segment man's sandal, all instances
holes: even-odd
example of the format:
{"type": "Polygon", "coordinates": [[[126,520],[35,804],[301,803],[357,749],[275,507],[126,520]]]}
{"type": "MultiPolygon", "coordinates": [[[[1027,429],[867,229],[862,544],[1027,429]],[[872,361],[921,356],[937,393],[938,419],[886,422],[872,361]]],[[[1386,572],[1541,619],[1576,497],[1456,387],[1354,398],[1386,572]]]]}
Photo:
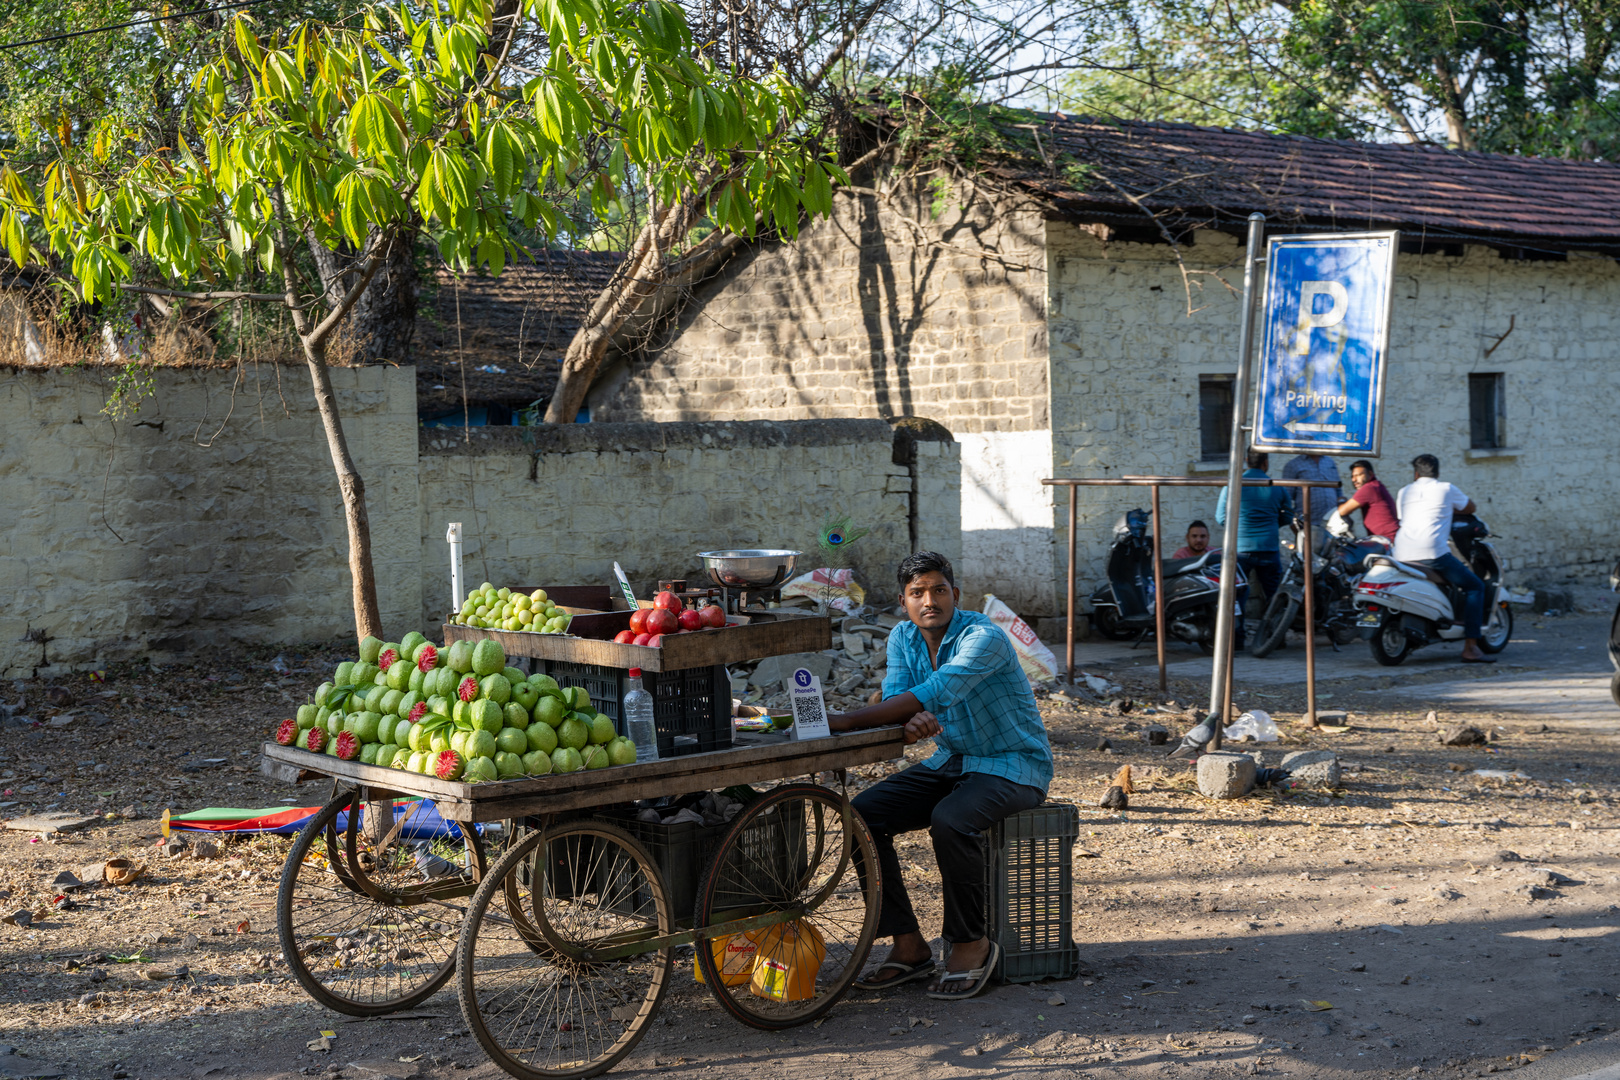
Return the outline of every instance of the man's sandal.
{"type": "Polygon", "coordinates": [[[992,974],[1001,957],[1001,949],[998,943],[992,941],[985,963],[980,967],[964,971],[948,972],[940,978],[935,989],[926,993],[929,998],[940,1000],[965,1000],[979,995],[989,986],[992,974]],[[960,985],[960,989],[952,990],[947,988],[954,985],[960,985]]]}
{"type": "Polygon", "coordinates": [[[875,969],[865,974],[853,984],[855,988],[871,991],[880,991],[924,979],[934,974],[937,968],[935,960],[931,957],[916,964],[907,964],[896,961],[885,961],[875,969]],[[894,971],[899,973],[890,978],[876,979],[886,971],[894,971]]]}

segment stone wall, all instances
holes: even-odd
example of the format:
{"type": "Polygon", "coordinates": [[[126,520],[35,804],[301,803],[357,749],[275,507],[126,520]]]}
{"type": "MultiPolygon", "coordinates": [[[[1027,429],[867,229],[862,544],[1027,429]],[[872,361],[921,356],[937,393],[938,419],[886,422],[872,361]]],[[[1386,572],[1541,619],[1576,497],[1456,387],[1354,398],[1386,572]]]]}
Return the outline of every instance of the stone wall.
{"type": "MultiPolygon", "coordinates": [[[[663,577],[707,581],[695,552],[726,548],[785,548],[803,551],[802,569],[815,567],[815,540],[826,515],[841,515],[871,532],[850,547],[850,563],[863,583],[882,596],[893,596],[892,568],[910,549],[913,483],[907,464],[896,463],[890,426],[880,420],[843,420],[798,422],[600,423],[554,428],[474,429],[470,443],[459,434],[425,428],[420,436],[422,492],[422,592],[430,619],[449,605],[447,522],[463,522],[465,572],[470,581],[514,585],[609,583],[616,559],[641,595],[663,577]]],[[[951,543],[951,506],[946,481],[955,445],[935,441],[922,471],[921,529],[943,546],[951,543]]]]}
{"type": "MultiPolygon", "coordinates": [[[[9,511],[8,543],[0,552],[0,676],[52,673],[145,655],[161,658],[228,641],[267,643],[324,640],[353,634],[347,539],[338,488],[303,371],[255,371],[157,369],[154,390],[134,418],[113,423],[100,413],[109,395],[110,369],[0,369],[0,501],[9,511]]],[[[873,531],[852,548],[852,564],[880,596],[892,595],[891,573],[916,534],[924,545],[960,555],[958,447],[941,429],[905,441],[915,450],[901,454],[889,424],[878,420],[688,424],[596,424],[558,428],[473,429],[470,446],[457,432],[419,428],[412,368],[333,369],[348,440],[367,489],[380,604],[389,635],[435,625],[449,605],[447,521],[464,523],[468,577],[516,585],[608,582],[616,558],[641,590],[664,576],[701,576],[694,552],[719,546],[781,546],[810,551],[825,514],[844,514],[873,531]]]]}
{"type": "MultiPolygon", "coordinates": [[[[1572,253],[1567,261],[1516,261],[1471,244],[1459,255],[1399,255],[1394,298],[1380,475],[1393,492],[1411,479],[1410,458],[1427,451],[1440,457],[1443,475],[1475,498],[1518,587],[1571,571],[1606,566],[1614,557],[1610,509],[1620,492],[1620,478],[1612,467],[1620,437],[1620,320],[1620,270],[1612,259],[1572,253]],[[1505,374],[1506,451],[1470,450],[1468,374],[1505,374]]],[[[1199,461],[1199,376],[1235,374],[1240,303],[1212,274],[1239,285],[1242,246],[1235,237],[1201,232],[1183,254],[1195,276],[1191,316],[1180,271],[1166,245],[1102,244],[1087,230],[1051,221],[1048,225],[1051,295],[1049,300],[1054,468],[1058,475],[1104,477],[1136,473],[1221,476],[1225,464],[1199,461]]],[[[1080,492],[1080,578],[1087,590],[1101,576],[1111,525],[1123,510],[1148,503],[1147,494],[1095,488],[1080,492]]],[[[1218,489],[1164,490],[1164,508],[1173,540],[1193,516],[1212,520],[1218,489]]],[[[1056,512],[1056,571],[1062,572],[1064,509],[1056,512]]],[[[1273,475],[1279,475],[1286,456],[1273,456],[1273,475]]]]}
{"type": "MultiPolygon", "coordinates": [[[[159,369],[153,392],[134,417],[113,423],[101,411],[109,396],[111,368],[0,369],[0,504],[7,508],[7,543],[0,551],[0,669],[7,676],[118,660],[145,653],[174,654],[226,639],[254,642],[314,640],[352,632],[348,546],[338,486],[304,370],[264,366],[257,370],[159,369]]],[[[413,372],[378,367],[332,370],[351,450],[366,479],[381,606],[387,626],[421,610],[413,372]]]]}
{"type": "Polygon", "coordinates": [[[1039,485],[1051,463],[1047,380],[1045,224],[1037,214],[992,206],[959,190],[950,205],[936,206],[925,196],[840,192],[831,218],[810,224],[795,242],[762,244],[746,251],[698,290],[656,346],[620,362],[590,395],[591,415],[596,419],[653,421],[925,416],[947,427],[961,445],[961,577],[967,598],[993,591],[1019,610],[1050,609],[1050,492],[1039,485]]]}
{"type": "Polygon", "coordinates": [[[955,434],[1047,428],[1044,224],[1036,214],[999,211],[983,201],[958,200],[938,210],[925,200],[841,192],[831,217],[811,223],[794,242],[751,246],[700,287],[662,340],[603,379],[590,395],[591,416],[599,420],[789,419],[920,415],[939,421],[955,434]]]}

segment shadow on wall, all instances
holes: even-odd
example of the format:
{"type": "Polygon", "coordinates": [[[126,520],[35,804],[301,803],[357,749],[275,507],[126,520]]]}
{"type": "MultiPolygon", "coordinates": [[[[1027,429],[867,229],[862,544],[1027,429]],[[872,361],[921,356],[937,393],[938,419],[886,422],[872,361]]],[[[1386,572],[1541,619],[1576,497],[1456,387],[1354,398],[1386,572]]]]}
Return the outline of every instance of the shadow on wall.
{"type": "Polygon", "coordinates": [[[931,415],[955,431],[1046,427],[1045,305],[1044,225],[972,196],[940,207],[928,190],[901,192],[882,198],[864,191],[840,193],[832,218],[813,223],[796,241],[745,245],[709,281],[680,289],[639,348],[612,358],[589,396],[597,420],[696,420],[931,415]]]}
{"type": "MultiPolygon", "coordinates": [[[[910,312],[902,317],[893,265],[875,196],[858,196],[859,218],[858,249],[860,253],[856,291],[868,347],[868,359],[879,416],[910,415],[913,409],[909,367],[912,338],[927,309],[925,277],[911,276],[910,312]],[[889,356],[894,357],[894,379],[890,379],[889,356]]],[[[929,253],[928,263],[930,270],[937,258],[937,251],[929,253]]]]}

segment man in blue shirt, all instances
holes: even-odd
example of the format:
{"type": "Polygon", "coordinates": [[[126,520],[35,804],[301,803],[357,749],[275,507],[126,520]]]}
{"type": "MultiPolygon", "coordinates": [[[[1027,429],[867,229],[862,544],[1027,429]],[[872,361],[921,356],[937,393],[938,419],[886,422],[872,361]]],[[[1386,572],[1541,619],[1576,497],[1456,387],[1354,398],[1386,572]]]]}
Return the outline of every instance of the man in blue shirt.
{"type": "Polygon", "coordinates": [[[1053,773],[1051,750],[1030,686],[1006,634],[984,615],[956,607],[960,597],[949,561],[934,552],[918,552],[901,562],[898,573],[902,602],[910,621],[895,628],[887,643],[888,666],[880,704],[828,718],[835,733],[904,722],[907,744],[934,737],[938,751],[927,760],[862,792],[853,802],[873,835],[882,877],[882,901],[876,936],[894,939],[887,959],[857,984],[867,989],[886,989],[935,975],[936,965],[913,911],[894,846],[894,836],[929,827],[941,875],[944,905],[942,936],[950,947],[946,968],[928,994],[946,1000],[970,998],[985,989],[1000,958],[1000,946],[986,935],[984,854],[979,834],[1004,818],[1042,803],[1053,773]]]}
{"type": "MultiPolygon", "coordinates": [[[[1242,492],[1237,549],[1240,566],[1250,580],[1258,579],[1268,599],[1275,593],[1281,582],[1281,567],[1278,528],[1291,520],[1294,503],[1287,488],[1246,486],[1242,492]]],[[[1243,479],[1268,479],[1269,455],[1251,450],[1245,459],[1248,467],[1243,474],[1243,479]]],[[[1219,497],[1216,514],[1217,524],[1225,525],[1229,489],[1223,488],[1219,497]]],[[[1241,649],[1244,639],[1244,626],[1240,607],[1235,636],[1235,646],[1241,649]]]]}

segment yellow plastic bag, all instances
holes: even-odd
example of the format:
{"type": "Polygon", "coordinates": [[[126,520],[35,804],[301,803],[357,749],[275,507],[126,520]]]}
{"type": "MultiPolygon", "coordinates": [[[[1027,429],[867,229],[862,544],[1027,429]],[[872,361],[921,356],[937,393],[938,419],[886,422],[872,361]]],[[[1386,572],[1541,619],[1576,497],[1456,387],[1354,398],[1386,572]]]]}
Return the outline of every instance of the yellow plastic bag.
{"type": "MultiPolygon", "coordinates": [[[[743,986],[749,983],[755,966],[761,936],[766,931],[756,930],[737,935],[730,935],[710,939],[710,947],[716,965],[719,969],[722,984],[729,987],[743,986]]],[[[699,985],[706,982],[696,955],[694,961],[694,976],[699,985]]]]}
{"type": "Polygon", "coordinates": [[[757,996],[778,1001],[802,1001],[815,997],[817,976],[826,956],[825,941],[814,925],[804,920],[796,920],[768,928],[761,934],[758,953],[749,986],[750,992],[757,996]]]}

